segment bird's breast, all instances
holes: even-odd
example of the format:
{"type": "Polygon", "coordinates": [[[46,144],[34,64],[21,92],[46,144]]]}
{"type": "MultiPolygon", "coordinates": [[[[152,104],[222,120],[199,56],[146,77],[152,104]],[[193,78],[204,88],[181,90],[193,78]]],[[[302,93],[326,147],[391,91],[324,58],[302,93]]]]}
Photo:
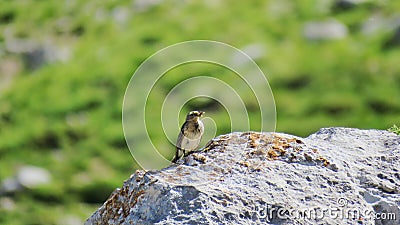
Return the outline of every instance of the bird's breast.
{"type": "Polygon", "coordinates": [[[187,127],[184,131],[185,138],[186,137],[190,139],[196,139],[202,136],[202,135],[204,131],[204,126],[202,122],[200,120],[199,122],[193,123],[189,123],[187,127]]]}

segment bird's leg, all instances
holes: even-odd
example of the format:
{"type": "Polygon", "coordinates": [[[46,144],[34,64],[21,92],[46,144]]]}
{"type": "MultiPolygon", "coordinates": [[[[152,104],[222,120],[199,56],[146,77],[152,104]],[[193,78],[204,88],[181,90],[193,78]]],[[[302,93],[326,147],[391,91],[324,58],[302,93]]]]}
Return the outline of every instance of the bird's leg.
{"type": "Polygon", "coordinates": [[[176,155],[175,155],[171,161],[172,163],[176,163],[177,160],[176,155]]]}
{"type": "Polygon", "coordinates": [[[177,147],[174,158],[172,160],[173,163],[177,163],[175,162],[180,158],[179,155],[179,154],[182,149],[178,148],[177,147]]]}

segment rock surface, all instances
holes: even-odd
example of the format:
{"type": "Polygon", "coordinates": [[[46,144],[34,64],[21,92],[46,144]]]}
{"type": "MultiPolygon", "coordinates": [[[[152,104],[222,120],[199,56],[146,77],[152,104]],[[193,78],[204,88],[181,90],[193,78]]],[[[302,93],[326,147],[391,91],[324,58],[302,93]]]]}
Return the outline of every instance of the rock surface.
{"type": "Polygon", "coordinates": [[[137,171],[124,183],[123,187],[114,191],[106,202],[84,224],[258,224],[262,223],[273,224],[400,224],[400,136],[385,131],[375,130],[363,130],[348,128],[324,128],[316,133],[304,138],[278,133],[261,133],[251,132],[222,135],[212,140],[202,152],[192,154],[173,165],[158,171],[137,171]],[[380,218],[373,219],[374,215],[380,218]]]}
{"type": "Polygon", "coordinates": [[[341,39],[345,38],[348,34],[348,30],[346,26],[342,23],[334,19],[328,19],[330,20],[322,21],[315,21],[309,22],[304,25],[303,32],[304,37],[308,40],[313,41],[334,40],[341,39]]]}
{"type": "Polygon", "coordinates": [[[0,196],[8,194],[12,194],[19,191],[23,190],[25,188],[29,189],[33,189],[43,185],[49,184],[52,178],[51,173],[47,170],[43,168],[35,166],[30,165],[26,165],[19,168],[15,176],[9,177],[3,180],[0,184],[0,196]]]}

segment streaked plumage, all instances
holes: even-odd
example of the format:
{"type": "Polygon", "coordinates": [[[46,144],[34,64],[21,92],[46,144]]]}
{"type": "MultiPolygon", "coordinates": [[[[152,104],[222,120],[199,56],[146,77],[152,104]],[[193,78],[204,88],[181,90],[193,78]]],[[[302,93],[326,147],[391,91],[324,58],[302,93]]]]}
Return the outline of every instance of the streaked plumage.
{"type": "Polygon", "coordinates": [[[197,149],[200,143],[202,136],[204,132],[204,127],[203,123],[198,119],[205,113],[201,111],[191,111],[186,117],[186,121],[182,126],[176,144],[176,152],[172,162],[175,162],[183,156],[187,156],[191,152],[197,149]]]}

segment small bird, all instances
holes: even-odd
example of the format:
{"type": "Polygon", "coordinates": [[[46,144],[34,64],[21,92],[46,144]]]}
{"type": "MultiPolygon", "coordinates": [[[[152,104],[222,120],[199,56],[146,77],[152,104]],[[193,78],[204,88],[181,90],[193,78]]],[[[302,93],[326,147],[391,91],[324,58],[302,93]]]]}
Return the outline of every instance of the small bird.
{"type": "Polygon", "coordinates": [[[176,152],[174,157],[171,161],[174,163],[183,156],[187,156],[192,152],[198,147],[204,132],[204,124],[200,121],[200,117],[205,113],[201,111],[190,111],[186,117],[186,122],[182,125],[181,130],[178,136],[176,144],[176,152]]]}

